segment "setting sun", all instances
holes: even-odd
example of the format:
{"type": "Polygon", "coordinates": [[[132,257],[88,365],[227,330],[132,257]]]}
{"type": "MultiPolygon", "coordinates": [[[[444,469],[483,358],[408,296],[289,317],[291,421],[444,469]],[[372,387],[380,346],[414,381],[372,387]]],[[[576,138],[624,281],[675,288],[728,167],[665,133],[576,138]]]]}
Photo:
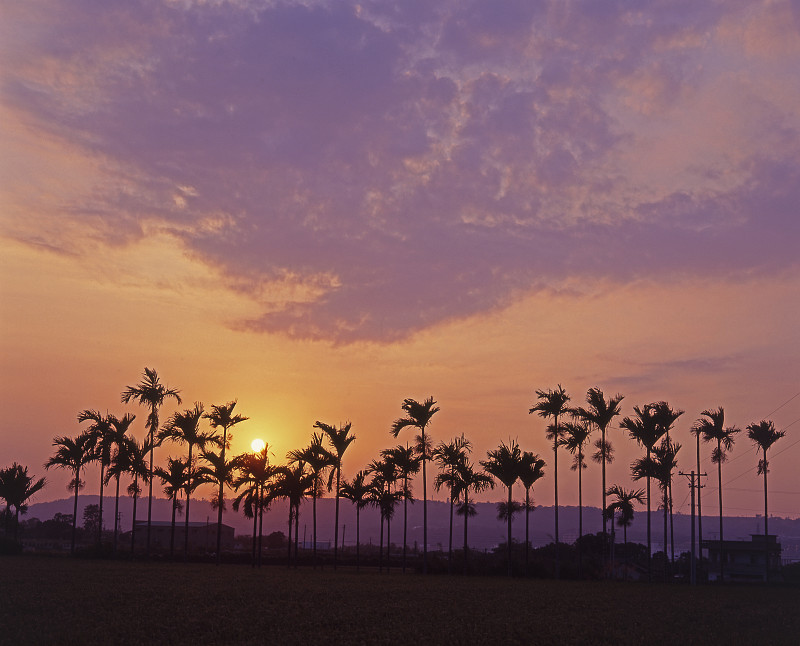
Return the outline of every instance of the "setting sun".
{"type": "Polygon", "coordinates": [[[251,443],[251,447],[253,451],[257,453],[261,451],[265,448],[266,445],[263,439],[255,438],[251,443]]]}

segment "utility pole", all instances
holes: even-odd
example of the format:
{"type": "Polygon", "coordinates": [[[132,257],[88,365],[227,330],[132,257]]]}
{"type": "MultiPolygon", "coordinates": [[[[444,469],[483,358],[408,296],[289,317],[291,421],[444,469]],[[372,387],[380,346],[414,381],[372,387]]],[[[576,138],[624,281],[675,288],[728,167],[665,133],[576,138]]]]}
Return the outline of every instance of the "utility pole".
{"type": "MultiPolygon", "coordinates": [[[[679,475],[687,476],[690,480],[691,500],[691,553],[690,576],[690,582],[693,586],[697,584],[696,559],[696,552],[695,547],[696,543],[695,536],[695,488],[698,488],[698,499],[699,497],[699,489],[701,488],[700,479],[701,476],[706,476],[707,474],[696,473],[693,469],[690,473],[679,472],[679,475]],[[698,480],[695,482],[695,477],[698,480]]],[[[702,559],[702,547],[698,544],[698,553],[702,559]]]]}

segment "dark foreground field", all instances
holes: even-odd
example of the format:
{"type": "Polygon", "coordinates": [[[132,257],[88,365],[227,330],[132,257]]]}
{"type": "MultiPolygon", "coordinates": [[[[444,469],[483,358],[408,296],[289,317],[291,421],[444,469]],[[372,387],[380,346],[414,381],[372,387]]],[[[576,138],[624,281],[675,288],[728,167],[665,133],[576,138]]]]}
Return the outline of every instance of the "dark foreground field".
{"type": "Polygon", "coordinates": [[[800,591],[796,588],[675,586],[433,576],[322,571],[269,567],[259,570],[233,565],[138,563],[35,557],[0,557],[0,641],[4,644],[413,644],[668,644],[800,644],[800,591]]]}

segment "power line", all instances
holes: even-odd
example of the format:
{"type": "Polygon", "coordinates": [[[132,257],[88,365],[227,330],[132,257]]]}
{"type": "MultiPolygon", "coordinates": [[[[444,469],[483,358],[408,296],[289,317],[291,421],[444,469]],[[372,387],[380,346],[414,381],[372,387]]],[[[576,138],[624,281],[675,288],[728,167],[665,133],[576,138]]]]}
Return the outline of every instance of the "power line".
{"type": "Polygon", "coordinates": [[[800,395],[800,390],[799,392],[795,394],[782,404],[776,408],[776,409],[764,416],[765,418],[769,418],[771,416],[776,412],[782,408],[800,395]]]}

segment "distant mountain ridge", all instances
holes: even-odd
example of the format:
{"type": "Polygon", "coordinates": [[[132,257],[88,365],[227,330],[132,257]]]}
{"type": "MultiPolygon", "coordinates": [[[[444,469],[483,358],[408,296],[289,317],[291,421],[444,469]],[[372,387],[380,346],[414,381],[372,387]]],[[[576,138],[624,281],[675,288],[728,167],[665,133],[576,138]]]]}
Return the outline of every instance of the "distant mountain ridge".
{"type": "MultiPolygon", "coordinates": [[[[496,503],[476,503],[477,516],[470,518],[468,530],[470,548],[489,549],[505,541],[506,525],[497,519],[496,503]]],[[[770,517],[770,532],[778,535],[778,541],[783,545],[783,559],[800,560],[800,519],[770,517]]],[[[449,504],[438,501],[429,501],[429,547],[447,549],[449,529],[449,504]]],[[[539,506],[530,515],[530,539],[533,546],[544,545],[553,541],[554,507],[539,506]]],[[[725,516],[725,540],[749,540],[751,534],[763,533],[763,516],[725,516]]],[[[22,520],[37,518],[44,520],[52,518],[55,513],[72,514],[74,498],[32,504],[22,520]]],[[[334,498],[322,498],[317,501],[318,541],[333,541],[334,498]]],[[[355,511],[350,501],[340,500],[340,544],[355,544],[356,524],[355,511]]],[[[578,535],[578,507],[562,506],[559,512],[560,538],[562,542],[572,543],[578,535]]],[[[264,516],[264,534],[279,530],[286,534],[288,527],[288,510],[285,501],[277,501],[264,516]]],[[[380,528],[378,510],[366,507],[361,513],[361,543],[378,543],[380,528]]],[[[408,542],[422,544],[422,502],[408,504],[408,542]]],[[[690,549],[690,516],[682,514],[674,514],[676,554],[690,549]]],[[[236,534],[252,534],[252,522],[240,512],[232,512],[231,500],[227,500],[223,522],[234,527],[236,534]]],[[[217,515],[208,500],[191,499],[191,521],[215,524],[217,515]]],[[[628,529],[628,541],[646,543],[646,511],[637,511],[633,524],[628,529]]],[[[599,507],[583,507],[584,534],[602,531],[602,520],[599,507]]],[[[311,500],[307,500],[300,508],[300,540],[313,538],[311,500]]],[[[153,520],[171,521],[171,501],[160,498],[153,498],[153,520]]],[[[652,511],[652,533],[654,550],[662,549],[663,511],[652,511]]],[[[120,498],[121,531],[130,530],[133,500],[126,496],[120,498]]],[[[403,507],[399,505],[391,525],[392,543],[402,543],[403,507]]],[[[703,516],[703,539],[717,539],[718,516],[703,516]]],[[[453,514],[453,542],[455,549],[463,544],[463,518],[453,514]]],[[[107,528],[113,528],[114,497],[104,497],[104,523],[107,528]]],[[[515,540],[524,541],[525,531],[524,512],[514,518],[513,535],[515,540]]],[[[99,503],[99,495],[88,495],[79,497],[78,522],[82,522],[84,506],[99,503]]],[[[147,520],[147,498],[140,498],[137,508],[137,520],[147,520]]],[[[622,543],[622,531],[619,527],[616,539],[622,543]]],[[[178,515],[177,522],[183,521],[183,515],[178,515]]]]}

